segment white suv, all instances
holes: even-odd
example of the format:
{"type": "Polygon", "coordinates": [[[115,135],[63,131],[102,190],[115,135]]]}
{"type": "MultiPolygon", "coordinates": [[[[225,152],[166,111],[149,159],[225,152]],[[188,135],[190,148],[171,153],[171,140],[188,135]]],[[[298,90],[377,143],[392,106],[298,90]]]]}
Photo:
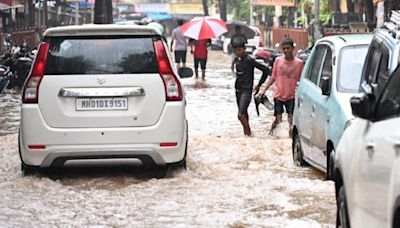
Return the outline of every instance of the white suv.
{"type": "Polygon", "coordinates": [[[126,25],[86,25],[52,28],[47,30],[41,43],[32,69],[24,85],[22,99],[21,125],[19,136],[19,147],[23,173],[27,174],[41,168],[54,167],[64,167],[78,165],[157,165],[162,169],[171,165],[186,165],[186,155],[188,136],[188,128],[185,112],[186,105],[183,88],[179,80],[164,38],[155,30],[144,26],[126,25]]]}

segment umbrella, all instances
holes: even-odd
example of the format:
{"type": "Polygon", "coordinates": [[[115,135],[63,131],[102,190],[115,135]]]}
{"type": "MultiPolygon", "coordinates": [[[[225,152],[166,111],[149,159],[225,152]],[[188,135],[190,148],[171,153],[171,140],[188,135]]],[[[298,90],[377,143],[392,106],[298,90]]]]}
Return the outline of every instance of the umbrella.
{"type": "Polygon", "coordinates": [[[197,17],[184,24],[180,27],[183,32],[183,35],[187,37],[197,40],[215,38],[226,32],[227,30],[226,23],[221,20],[216,18],[208,17],[197,17]]]}
{"type": "Polygon", "coordinates": [[[231,38],[235,33],[235,28],[236,26],[240,26],[241,30],[241,33],[244,34],[247,39],[252,39],[255,35],[255,31],[250,27],[244,23],[243,22],[235,21],[231,21],[227,23],[228,32],[223,35],[227,38],[231,38]]]}

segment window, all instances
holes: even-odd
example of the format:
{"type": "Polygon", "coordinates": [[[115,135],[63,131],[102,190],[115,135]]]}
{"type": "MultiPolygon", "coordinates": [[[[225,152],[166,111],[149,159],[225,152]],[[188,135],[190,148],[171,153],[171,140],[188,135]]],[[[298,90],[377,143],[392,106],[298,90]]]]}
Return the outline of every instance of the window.
{"type": "Polygon", "coordinates": [[[324,56],[326,52],[326,47],[325,47],[322,45],[318,45],[316,49],[316,52],[314,56],[310,71],[307,78],[313,82],[314,84],[318,85],[318,81],[322,66],[324,58],[324,56]]]}
{"type": "Polygon", "coordinates": [[[48,37],[45,41],[50,43],[50,47],[46,67],[46,74],[51,75],[100,74],[122,74],[145,73],[154,73],[158,72],[157,62],[154,51],[153,42],[151,37],[108,36],[107,36],[89,36],[85,37],[48,37]]]}
{"type": "MultiPolygon", "coordinates": [[[[323,66],[322,71],[321,78],[325,77],[330,78],[332,77],[332,52],[330,48],[329,47],[325,48],[327,49],[323,66]]],[[[322,81],[320,78],[319,83],[319,87],[322,88],[322,81]]]]}
{"type": "Polygon", "coordinates": [[[380,94],[384,88],[389,78],[388,66],[389,58],[389,51],[386,47],[382,45],[380,49],[381,51],[381,56],[377,78],[378,89],[377,94],[380,94]]]}
{"type": "Polygon", "coordinates": [[[399,91],[400,85],[400,67],[398,67],[390,79],[386,87],[383,91],[380,101],[378,103],[376,110],[376,118],[379,120],[385,119],[389,117],[398,116],[400,113],[400,89],[399,91]]]}
{"type": "Polygon", "coordinates": [[[343,48],[340,52],[338,60],[337,86],[337,90],[341,92],[348,93],[357,93],[360,89],[362,70],[367,53],[368,49],[368,45],[354,45],[352,46],[348,46],[343,48]]]}
{"type": "Polygon", "coordinates": [[[372,58],[370,62],[369,63],[367,74],[367,83],[370,84],[376,83],[376,81],[379,65],[381,56],[380,52],[376,49],[375,49],[372,55],[372,58]]]}

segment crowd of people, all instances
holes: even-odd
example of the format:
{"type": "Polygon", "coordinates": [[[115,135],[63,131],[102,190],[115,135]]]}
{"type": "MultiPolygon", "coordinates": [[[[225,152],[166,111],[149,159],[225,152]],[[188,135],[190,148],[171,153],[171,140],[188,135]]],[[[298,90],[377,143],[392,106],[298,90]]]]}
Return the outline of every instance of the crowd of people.
{"type": "MultiPolygon", "coordinates": [[[[291,126],[292,122],[295,100],[295,92],[297,83],[300,79],[301,74],[304,64],[302,60],[294,56],[294,41],[287,37],[282,40],[280,47],[283,55],[275,60],[271,73],[268,66],[258,62],[252,57],[246,53],[246,47],[247,39],[241,32],[241,26],[235,26],[235,34],[231,37],[230,47],[233,50],[232,55],[231,70],[236,74],[235,89],[238,111],[238,119],[243,127],[243,131],[246,136],[251,136],[251,130],[249,122],[248,108],[253,97],[260,97],[264,96],[266,91],[273,85],[274,109],[274,113],[275,119],[272,124],[269,134],[273,135],[276,128],[282,121],[283,114],[286,110],[289,125],[291,126]],[[256,68],[263,72],[261,78],[258,83],[254,87],[254,69],[256,68]],[[261,90],[261,86],[267,79],[269,75],[269,79],[265,87],[261,90]]],[[[186,56],[188,47],[190,47],[190,51],[194,58],[194,66],[195,78],[199,79],[198,69],[200,65],[201,71],[201,79],[205,81],[205,73],[207,61],[207,49],[211,44],[211,40],[201,40],[187,39],[183,34],[179,27],[183,24],[183,20],[178,20],[178,27],[172,32],[171,49],[174,53],[176,66],[177,68],[186,67],[186,56]]],[[[289,136],[293,133],[289,129],[289,136]]]]}

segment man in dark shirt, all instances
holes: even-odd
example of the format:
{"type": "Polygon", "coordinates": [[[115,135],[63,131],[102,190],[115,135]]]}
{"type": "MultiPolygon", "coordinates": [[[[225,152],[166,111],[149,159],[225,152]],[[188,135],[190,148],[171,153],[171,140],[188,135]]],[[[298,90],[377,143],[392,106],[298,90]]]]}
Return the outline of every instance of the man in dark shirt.
{"type": "Polygon", "coordinates": [[[254,81],[254,68],[257,68],[263,72],[262,76],[258,84],[254,88],[255,93],[258,93],[260,87],[266,80],[270,72],[268,67],[256,61],[245,52],[245,42],[240,42],[236,43],[232,43],[236,56],[237,56],[234,61],[236,66],[236,77],[235,86],[237,103],[239,111],[238,112],[238,118],[242,125],[244,130],[244,134],[248,136],[252,135],[249,123],[249,118],[247,110],[252,98],[253,87],[254,81]]]}
{"type": "Polygon", "coordinates": [[[233,73],[234,71],[234,60],[236,57],[235,51],[233,49],[233,44],[235,43],[244,42],[245,44],[247,43],[247,39],[245,35],[243,34],[242,33],[240,25],[236,25],[235,28],[235,33],[231,38],[230,43],[228,48],[230,49],[231,53],[230,53],[232,57],[231,64],[231,69],[233,73]]]}

